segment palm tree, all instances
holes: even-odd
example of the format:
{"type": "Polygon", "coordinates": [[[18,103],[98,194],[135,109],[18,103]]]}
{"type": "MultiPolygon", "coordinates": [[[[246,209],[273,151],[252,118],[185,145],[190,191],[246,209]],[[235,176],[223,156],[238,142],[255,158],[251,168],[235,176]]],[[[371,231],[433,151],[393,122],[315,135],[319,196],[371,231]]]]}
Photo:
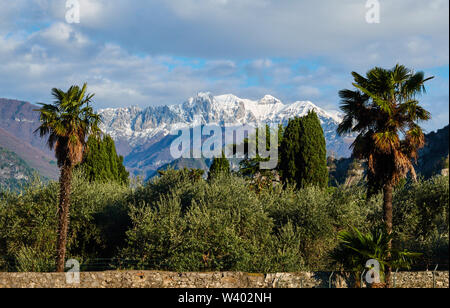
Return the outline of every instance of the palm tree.
{"type": "MultiPolygon", "coordinates": [[[[384,198],[383,206],[385,227],[388,234],[392,234],[392,201],[393,187],[410,172],[415,180],[415,174],[413,162],[417,160],[418,150],[424,146],[424,134],[418,122],[428,120],[432,117],[429,112],[419,105],[417,98],[420,94],[425,93],[424,83],[433,78],[425,78],[423,72],[416,72],[401,65],[397,65],[389,70],[377,67],[369,71],[365,77],[353,72],[355,90],[343,90],[339,93],[341,100],[341,110],[346,114],[337,131],[341,135],[352,133],[358,134],[352,146],[354,158],[367,160],[369,195],[383,190],[384,198]]],[[[389,267],[386,274],[386,280],[389,288],[391,270],[389,267]]],[[[389,250],[392,246],[392,241],[389,241],[389,250]]]]}
{"type": "Polygon", "coordinates": [[[361,275],[366,268],[366,262],[372,259],[378,261],[380,266],[379,269],[380,280],[385,277],[385,272],[386,268],[390,267],[410,269],[414,259],[422,255],[421,254],[407,251],[408,250],[393,250],[389,248],[389,244],[394,234],[389,235],[382,230],[375,229],[367,233],[360,232],[356,227],[350,231],[341,231],[338,235],[339,245],[332,251],[331,256],[335,263],[343,266],[344,270],[350,271],[353,274],[356,288],[360,288],[362,283],[361,279],[361,275]]]}
{"type": "Polygon", "coordinates": [[[58,213],[59,222],[58,229],[56,268],[58,272],[64,272],[64,266],[66,250],[66,245],[69,222],[69,213],[72,175],[73,169],[77,164],[81,162],[86,145],[87,137],[92,134],[97,135],[100,133],[99,124],[101,120],[99,115],[95,113],[90,104],[93,94],[86,94],[87,85],[85,83],[82,88],[75,86],[70,87],[67,92],[54,88],[51,95],[55,98],[54,104],[39,104],[43,107],[39,108],[41,125],[35,132],[39,132],[41,138],[48,135],[48,139],[47,143],[50,149],[54,150],[60,172],[60,193],[58,213]]]}

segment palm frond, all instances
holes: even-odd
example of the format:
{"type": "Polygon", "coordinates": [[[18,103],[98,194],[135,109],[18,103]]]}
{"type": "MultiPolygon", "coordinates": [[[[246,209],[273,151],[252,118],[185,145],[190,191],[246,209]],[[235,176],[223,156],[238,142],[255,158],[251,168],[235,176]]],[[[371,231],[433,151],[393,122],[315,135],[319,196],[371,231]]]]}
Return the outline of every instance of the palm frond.
{"type": "Polygon", "coordinates": [[[87,88],[86,82],[82,88],[76,86],[72,86],[65,92],[56,88],[52,89],[52,95],[55,100],[53,104],[40,104],[42,107],[38,110],[40,113],[41,126],[34,131],[42,137],[48,136],[47,144],[51,149],[55,149],[58,160],[58,165],[61,166],[66,163],[75,164],[80,161],[85,147],[87,136],[101,133],[99,126],[101,119],[99,115],[95,113],[93,109],[89,104],[94,94],[86,94],[87,88]]]}
{"type": "Polygon", "coordinates": [[[418,150],[424,146],[423,133],[418,127],[418,122],[430,120],[431,114],[421,106],[416,98],[420,94],[425,93],[425,83],[434,77],[425,78],[424,72],[416,72],[402,65],[398,64],[391,69],[384,69],[380,67],[376,67],[368,71],[365,76],[352,72],[354,90],[345,89],[339,92],[340,102],[340,108],[344,114],[343,120],[337,128],[337,133],[341,135],[349,133],[354,133],[358,134],[351,146],[354,157],[367,160],[368,164],[370,183],[376,183],[377,187],[388,181],[393,183],[402,178],[408,170],[414,175],[412,160],[417,159],[418,150]]]}

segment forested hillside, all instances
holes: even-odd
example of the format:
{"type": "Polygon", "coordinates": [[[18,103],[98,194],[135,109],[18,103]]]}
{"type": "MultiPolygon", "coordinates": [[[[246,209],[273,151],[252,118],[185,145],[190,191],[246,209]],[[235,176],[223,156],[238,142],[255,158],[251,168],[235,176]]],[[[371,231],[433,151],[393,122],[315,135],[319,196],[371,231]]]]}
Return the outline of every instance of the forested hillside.
{"type": "Polygon", "coordinates": [[[418,173],[422,175],[426,178],[428,178],[436,174],[440,174],[443,169],[448,169],[449,143],[449,125],[437,131],[427,134],[425,138],[426,140],[426,144],[424,148],[420,151],[419,156],[418,167],[416,168],[418,173]]]}
{"type": "Polygon", "coordinates": [[[4,148],[0,147],[0,190],[7,189],[13,190],[17,190],[21,188],[32,176],[34,171],[27,163],[16,154],[4,148]]]}

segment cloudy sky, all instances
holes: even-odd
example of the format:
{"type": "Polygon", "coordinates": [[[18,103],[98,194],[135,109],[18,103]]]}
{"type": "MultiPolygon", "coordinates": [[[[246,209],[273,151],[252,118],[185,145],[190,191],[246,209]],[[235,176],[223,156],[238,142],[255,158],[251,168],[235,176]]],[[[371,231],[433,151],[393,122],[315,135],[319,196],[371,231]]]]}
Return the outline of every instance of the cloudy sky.
{"type": "Polygon", "coordinates": [[[209,91],[215,95],[232,93],[241,97],[257,99],[267,94],[272,94],[287,103],[299,100],[309,100],[324,108],[338,109],[339,101],[337,93],[340,89],[351,87],[351,71],[365,72],[373,66],[393,67],[397,62],[437,77],[428,85],[428,93],[421,101],[433,113],[433,120],[425,126],[429,131],[449,124],[449,0],[380,0],[380,24],[366,23],[366,0],[152,0],[80,0],[80,23],[66,23],[66,0],[0,0],[0,97],[13,98],[35,102],[51,102],[50,89],[54,87],[65,88],[88,81],[90,91],[96,93],[96,104],[98,108],[136,105],[141,106],[181,103],[198,92],[209,91]]]}

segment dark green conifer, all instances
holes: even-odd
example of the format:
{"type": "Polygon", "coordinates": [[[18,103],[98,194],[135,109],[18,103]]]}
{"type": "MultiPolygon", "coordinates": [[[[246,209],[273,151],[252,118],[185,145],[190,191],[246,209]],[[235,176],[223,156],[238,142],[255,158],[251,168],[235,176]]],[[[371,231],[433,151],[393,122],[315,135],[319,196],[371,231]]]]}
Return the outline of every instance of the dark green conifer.
{"type": "Polygon", "coordinates": [[[218,174],[229,174],[230,172],[230,165],[228,160],[225,156],[224,152],[222,152],[222,156],[217,158],[214,158],[208,174],[208,179],[212,178],[218,174]]]}
{"type": "Polygon", "coordinates": [[[118,155],[117,154],[114,141],[110,136],[106,135],[102,138],[96,138],[92,136],[89,137],[87,143],[87,150],[79,167],[82,168],[86,176],[89,181],[103,181],[101,182],[113,181],[125,184],[129,184],[129,174],[126,170],[123,164],[123,157],[118,155]]]}
{"type": "Polygon", "coordinates": [[[285,130],[280,150],[280,168],[281,174],[285,182],[295,183],[299,188],[311,185],[322,187],[328,187],[328,175],[326,155],[326,146],[325,139],[319,118],[315,112],[311,111],[306,116],[291,120],[285,130]]]}

